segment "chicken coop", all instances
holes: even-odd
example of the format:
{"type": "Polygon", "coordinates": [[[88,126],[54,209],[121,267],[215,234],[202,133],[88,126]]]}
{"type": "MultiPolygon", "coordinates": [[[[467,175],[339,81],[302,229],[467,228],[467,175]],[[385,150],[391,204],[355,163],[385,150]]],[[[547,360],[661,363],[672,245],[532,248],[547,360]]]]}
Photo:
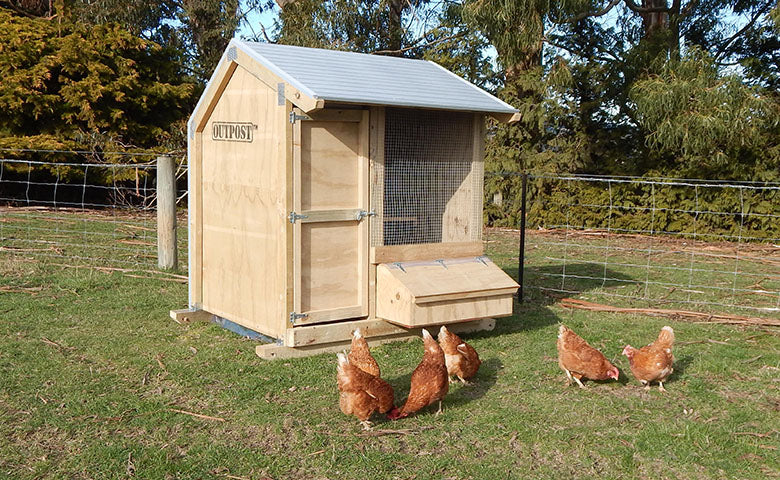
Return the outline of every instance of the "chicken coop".
{"type": "Polygon", "coordinates": [[[340,347],[358,326],[369,340],[381,341],[417,334],[420,327],[448,324],[456,331],[490,328],[491,319],[511,314],[517,283],[485,256],[482,239],[483,149],[487,115],[505,123],[517,119],[516,109],[432,62],[391,57],[232,40],[189,121],[189,309],[172,311],[172,317],[211,315],[277,340],[275,344],[258,346],[258,355],[265,357],[301,355],[340,347]]]}

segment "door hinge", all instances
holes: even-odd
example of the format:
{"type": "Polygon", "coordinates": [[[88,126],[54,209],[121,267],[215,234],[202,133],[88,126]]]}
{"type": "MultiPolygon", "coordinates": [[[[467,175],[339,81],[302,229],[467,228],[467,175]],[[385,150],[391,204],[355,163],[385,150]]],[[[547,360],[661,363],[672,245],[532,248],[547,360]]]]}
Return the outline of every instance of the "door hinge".
{"type": "Polygon", "coordinates": [[[305,115],[298,115],[295,111],[291,111],[289,115],[289,122],[293,124],[298,120],[311,120],[311,118],[305,115]]]}
{"type": "Polygon", "coordinates": [[[289,317],[289,322],[293,325],[295,325],[296,321],[299,319],[303,318],[308,317],[308,314],[299,314],[295,312],[290,312],[289,317]]]}
{"type": "Polygon", "coordinates": [[[377,215],[375,211],[371,211],[359,210],[356,214],[356,220],[360,222],[363,218],[368,217],[376,216],[377,215]]]}
{"type": "Polygon", "coordinates": [[[297,214],[296,212],[292,211],[289,215],[288,217],[291,224],[295,224],[297,220],[302,219],[308,218],[308,215],[297,214]]]}

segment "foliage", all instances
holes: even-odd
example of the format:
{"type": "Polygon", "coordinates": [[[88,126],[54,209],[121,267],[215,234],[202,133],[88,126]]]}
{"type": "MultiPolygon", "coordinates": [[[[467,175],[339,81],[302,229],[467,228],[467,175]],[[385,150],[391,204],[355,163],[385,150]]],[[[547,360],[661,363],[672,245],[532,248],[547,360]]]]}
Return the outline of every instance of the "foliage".
{"type": "Polygon", "coordinates": [[[647,142],[657,152],[671,156],[676,164],[673,168],[688,176],[703,172],[718,175],[728,172],[728,178],[767,180],[777,178],[780,171],[780,158],[777,154],[778,128],[780,124],[780,104],[765,91],[746,85],[737,74],[719,74],[711,57],[700,49],[692,48],[681,62],[667,62],[658,75],[649,76],[635,83],[630,92],[635,103],[639,122],[648,131],[647,142]]]}
{"type": "MultiPolygon", "coordinates": [[[[22,148],[123,150],[127,148],[180,147],[182,125],[194,102],[195,85],[183,75],[172,51],[149,41],[138,38],[113,23],[91,28],[65,23],[57,24],[46,20],[21,17],[0,8],[0,21],[5,27],[0,33],[0,75],[3,79],[0,90],[0,146],[22,148]]],[[[53,154],[42,158],[56,160],[57,156],[53,154]]]]}
{"type": "Polygon", "coordinates": [[[52,2],[6,0],[1,2],[24,16],[41,17],[49,20],[56,18],[58,22],[67,21],[82,25],[94,27],[115,22],[134,35],[154,42],[175,51],[182,67],[186,67],[189,73],[201,81],[207,80],[215,68],[228,43],[247,14],[253,11],[261,11],[273,2],[269,0],[246,0],[239,4],[239,0],[164,0],[160,2],[150,2],[138,0],[103,0],[98,2],[87,0],[59,0],[52,2]]]}
{"type": "Polygon", "coordinates": [[[401,24],[410,7],[414,9],[423,6],[428,0],[401,1],[397,0],[384,0],[379,2],[367,0],[329,0],[324,2],[313,0],[297,0],[285,5],[280,14],[276,27],[277,41],[284,44],[370,53],[379,53],[400,55],[407,51],[404,47],[414,43],[409,31],[403,28],[401,24]]]}

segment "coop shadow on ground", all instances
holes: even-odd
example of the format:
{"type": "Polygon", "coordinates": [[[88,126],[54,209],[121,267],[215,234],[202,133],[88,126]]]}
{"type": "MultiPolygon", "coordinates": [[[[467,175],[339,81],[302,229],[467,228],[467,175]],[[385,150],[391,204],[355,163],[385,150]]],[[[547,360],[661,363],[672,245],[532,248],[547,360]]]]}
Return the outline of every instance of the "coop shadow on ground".
{"type": "MultiPolygon", "coordinates": [[[[495,333],[506,333],[543,328],[560,322],[560,318],[549,307],[564,298],[577,296],[591,292],[623,286],[641,285],[642,281],[595,263],[566,263],[566,265],[558,264],[535,266],[524,267],[523,290],[523,301],[516,300],[514,307],[514,316],[498,319],[496,331],[472,334],[471,337],[490,336],[495,333]]],[[[506,273],[518,280],[518,267],[505,269],[506,273]]]]}

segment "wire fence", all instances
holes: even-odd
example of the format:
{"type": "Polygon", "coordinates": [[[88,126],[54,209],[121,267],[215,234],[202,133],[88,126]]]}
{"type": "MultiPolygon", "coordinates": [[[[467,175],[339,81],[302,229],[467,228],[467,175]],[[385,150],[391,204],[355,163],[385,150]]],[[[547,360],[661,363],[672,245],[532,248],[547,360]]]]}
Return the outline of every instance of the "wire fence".
{"type": "MultiPolygon", "coordinates": [[[[153,153],[146,153],[149,160],[131,164],[115,163],[49,162],[11,158],[0,158],[0,254],[13,255],[17,260],[34,259],[64,266],[91,266],[119,270],[140,270],[155,271],[157,264],[156,194],[156,166],[153,153]]],[[[186,212],[182,209],[178,221],[181,232],[178,236],[181,263],[186,269],[186,212]]],[[[179,190],[177,197],[178,204],[186,202],[186,190],[179,190]]],[[[186,179],[186,167],[182,165],[177,173],[177,178],[186,179]]],[[[56,151],[73,155],[95,152],[56,151]]],[[[133,157],[144,157],[138,153],[128,153],[133,157]]]]}
{"type": "MultiPolygon", "coordinates": [[[[747,311],[773,315],[780,313],[780,184],[624,177],[528,175],[525,217],[523,213],[520,184],[523,174],[514,172],[485,174],[487,224],[510,228],[487,227],[484,236],[488,253],[506,265],[517,264],[521,219],[527,219],[523,269],[509,267],[510,275],[524,272],[523,283],[526,300],[542,302],[564,296],[609,300],[620,303],[674,304],[696,309],[747,311]]],[[[156,195],[156,166],[153,153],[132,153],[132,163],[47,162],[15,158],[0,158],[0,254],[19,260],[44,260],[56,265],[92,267],[132,271],[153,271],[157,270],[156,195]]],[[[178,170],[178,248],[181,270],[187,269],[186,166],[180,158],[178,170]]]]}
{"type": "Polygon", "coordinates": [[[562,176],[528,176],[528,226],[525,253],[525,288],[531,296],[582,296],[627,302],[638,300],[651,305],[674,304],[686,307],[780,313],[780,184],[738,183],[672,179],[650,179],[626,177],[562,176]]]}

